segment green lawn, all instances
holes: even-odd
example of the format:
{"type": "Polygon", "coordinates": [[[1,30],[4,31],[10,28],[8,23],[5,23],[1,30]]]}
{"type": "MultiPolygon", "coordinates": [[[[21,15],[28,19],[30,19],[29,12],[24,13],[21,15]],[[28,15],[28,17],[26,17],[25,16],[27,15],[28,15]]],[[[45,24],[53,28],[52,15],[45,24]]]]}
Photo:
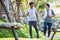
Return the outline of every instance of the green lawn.
{"type": "MultiPolygon", "coordinates": [[[[29,36],[29,26],[22,23],[20,23],[20,30],[16,30],[17,33],[20,38],[29,38],[30,34],[29,36]]],[[[11,29],[0,29],[0,38],[12,38],[13,37],[13,33],[12,33],[11,29]]],[[[36,33],[33,27],[32,30],[34,39],[35,37],[36,39],[36,33]]],[[[43,34],[40,30],[39,33],[40,37],[43,37],[43,34]]],[[[4,20],[2,21],[1,19],[0,22],[6,22],[4,20]]]]}
{"type": "MultiPolygon", "coordinates": [[[[40,38],[38,39],[36,39],[36,33],[33,27],[32,29],[33,35],[33,39],[30,39],[29,36],[30,36],[29,33],[29,26],[24,24],[20,23],[20,30],[15,31],[18,33],[19,39],[20,40],[51,40],[48,38],[43,38],[44,34],[43,36],[43,32],[39,31],[39,34],[40,38]]],[[[0,29],[0,40],[14,40],[12,32],[10,29],[0,29]]],[[[56,38],[53,39],[56,40],[60,40],[60,39],[56,38]]],[[[1,20],[0,19],[0,21],[1,21],[1,20]]]]}
{"type": "MultiPolygon", "coordinates": [[[[34,38],[33,39],[27,38],[19,38],[19,40],[51,40],[47,38],[38,38],[40,39],[34,38]]],[[[0,38],[0,40],[16,40],[13,38],[0,38]]],[[[53,39],[56,40],[60,40],[60,39],[53,39]]]]}

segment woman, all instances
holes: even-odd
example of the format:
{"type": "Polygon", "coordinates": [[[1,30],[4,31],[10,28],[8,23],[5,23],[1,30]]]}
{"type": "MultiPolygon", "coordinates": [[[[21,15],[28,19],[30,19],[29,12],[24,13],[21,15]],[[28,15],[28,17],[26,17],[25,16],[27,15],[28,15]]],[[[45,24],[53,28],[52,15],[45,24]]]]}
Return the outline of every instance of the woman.
{"type": "Polygon", "coordinates": [[[50,5],[48,4],[46,4],[44,12],[42,16],[43,18],[44,16],[44,36],[46,36],[47,27],[48,25],[48,37],[50,37],[51,28],[53,19],[51,18],[55,16],[55,15],[52,9],[50,9],[50,5]]]}

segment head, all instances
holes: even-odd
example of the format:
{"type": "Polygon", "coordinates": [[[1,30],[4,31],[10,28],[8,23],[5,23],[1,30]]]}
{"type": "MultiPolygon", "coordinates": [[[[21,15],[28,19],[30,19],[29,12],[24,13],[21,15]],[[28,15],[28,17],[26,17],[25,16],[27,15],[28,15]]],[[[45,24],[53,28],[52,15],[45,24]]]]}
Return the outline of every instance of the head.
{"type": "Polygon", "coordinates": [[[46,8],[47,10],[51,7],[50,6],[49,4],[46,4],[46,8]]]}
{"type": "Polygon", "coordinates": [[[32,7],[33,9],[33,4],[35,3],[31,2],[29,4],[31,9],[32,7]]]}

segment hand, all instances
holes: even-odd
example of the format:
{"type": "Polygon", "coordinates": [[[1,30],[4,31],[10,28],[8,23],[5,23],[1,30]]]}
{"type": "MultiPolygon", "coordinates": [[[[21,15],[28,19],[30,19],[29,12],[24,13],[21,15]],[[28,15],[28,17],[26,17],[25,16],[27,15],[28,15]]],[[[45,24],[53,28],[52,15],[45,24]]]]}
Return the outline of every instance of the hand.
{"type": "Polygon", "coordinates": [[[26,15],[23,15],[23,17],[26,17],[26,15]]]}
{"type": "Polygon", "coordinates": [[[39,21],[37,21],[37,25],[39,25],[39,21]]]}
{"type": "Polygon", "coordinates": [[[48,16],[51,18],[52,18],[52,16],[48,16]]]}
{"type": "Polygon", "coordinates": [[[29,14],[28,12],[27,17],[29,14]]]}

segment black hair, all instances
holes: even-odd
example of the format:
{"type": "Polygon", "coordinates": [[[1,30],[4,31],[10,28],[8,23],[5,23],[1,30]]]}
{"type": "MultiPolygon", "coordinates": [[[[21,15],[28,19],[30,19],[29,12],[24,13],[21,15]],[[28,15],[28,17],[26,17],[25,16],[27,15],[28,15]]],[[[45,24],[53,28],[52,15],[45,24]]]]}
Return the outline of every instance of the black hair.
{"type": "Polygon", "coordinates": [[[28,4],[31,5],[35,3],[31,2],[28,4]]]}
{"type": "Polygon", "coordinates": [[[50,4],[47,3],[46,5],[50,8],[50,4]]]}

